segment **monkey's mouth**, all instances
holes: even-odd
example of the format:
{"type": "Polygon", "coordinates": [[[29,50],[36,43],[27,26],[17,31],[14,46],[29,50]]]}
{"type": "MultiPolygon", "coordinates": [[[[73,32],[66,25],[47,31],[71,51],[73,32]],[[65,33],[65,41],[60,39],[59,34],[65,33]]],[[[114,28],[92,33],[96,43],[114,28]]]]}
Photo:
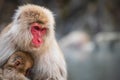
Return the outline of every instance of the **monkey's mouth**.
{"type": "Polygon", "coordinates": [[[32,39],[32,43],[35,47],[39,47],[43,42],[43,39],[42,38],[46,32],[46,28],[43,28],[41,24],[35,22],[31,24],[31,31],[33,38],[32,39]]]}

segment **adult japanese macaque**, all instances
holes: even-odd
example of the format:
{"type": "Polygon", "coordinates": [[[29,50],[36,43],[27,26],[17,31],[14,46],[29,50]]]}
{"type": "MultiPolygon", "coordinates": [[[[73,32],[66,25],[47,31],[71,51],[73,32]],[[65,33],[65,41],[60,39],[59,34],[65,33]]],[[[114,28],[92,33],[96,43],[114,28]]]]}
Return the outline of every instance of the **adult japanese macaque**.
{"type": "Polygon", "coordinates": [[[55,38],[54,27],[55,22],[54,19],[53,15],[51,11],[43,7],[35,5],[27,4],[29,5],[26,5],[19,7],[15,14],[13,18],[13,22],[8,25],[1,33],[0,40],[0,65],[2,65],[8,58],[14,52],[18,50],[24,51],[30,53],[32,56],[34,60],[34,65],[31,72],[31,76],[30,74],[32,80],[66,80],[67,78],[67,74],[65,61],[63,55],[60,50],[55,38]]]}
{"type": "Polygon", "coordinates": [[[27,53],[18,51],[19,52],[16,52],[10,56],[6,63],[4,64],[0,70],[0,80],[28,80],[28,78],[26,77],[29,73],[30,68],[32,68],[33,64],[33,60],[31,56],[27,53]]]}

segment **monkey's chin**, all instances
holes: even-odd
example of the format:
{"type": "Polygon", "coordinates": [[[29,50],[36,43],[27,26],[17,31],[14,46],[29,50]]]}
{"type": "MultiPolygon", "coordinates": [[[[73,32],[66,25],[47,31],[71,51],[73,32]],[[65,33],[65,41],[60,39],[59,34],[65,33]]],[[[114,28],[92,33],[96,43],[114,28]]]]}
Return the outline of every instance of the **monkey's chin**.
{"type": "Polygon", "coordinates": [[[32,47],[34,48],[38,48],[42,45],[41,44],[37,44],[37,45],[32,43],[32,47]]]}

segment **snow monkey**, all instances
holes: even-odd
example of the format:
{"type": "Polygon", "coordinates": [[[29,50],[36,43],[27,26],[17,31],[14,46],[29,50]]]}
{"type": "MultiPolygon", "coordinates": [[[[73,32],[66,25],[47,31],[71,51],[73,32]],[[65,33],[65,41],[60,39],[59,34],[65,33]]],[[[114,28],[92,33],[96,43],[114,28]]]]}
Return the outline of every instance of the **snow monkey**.
{"type": "Polygon", "coordinates": [[[0,70],[0,80],[28,80],[28,78],[26,77],[28,73],[28,71],[31,67],[32,69],[33,64],[33,60],[31,56],[27,53],[18,51],[18,52],[13,53],[9,58],[7,61],[0,70]]]}
{"type": "Polygon", "coordinates": [[[27,4],[27,5],[20,6],[16,11],[16,12],[13,17],[13,21],[1,32],[0,39],[0,65],[4,64],[5,62],[12,53],[18,50],[27,52],[31,54],[34,60],[34,64],[30,74],[32,80],[67,80],[67,76],[66,65],[64,57],[61,51],[55,38],[55,34],[54,29],[55,23],[54,18],[52,13],[49,9],[39,6],[31,4],[27,4]]]}

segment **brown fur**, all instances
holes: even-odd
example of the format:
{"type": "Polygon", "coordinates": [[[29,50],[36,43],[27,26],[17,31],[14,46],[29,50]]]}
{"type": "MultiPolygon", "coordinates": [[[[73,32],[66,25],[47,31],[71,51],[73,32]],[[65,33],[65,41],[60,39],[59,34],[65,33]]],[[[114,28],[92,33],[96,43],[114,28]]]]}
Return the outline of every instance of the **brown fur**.
{"type": "Polygon", "coordinates": [[[30,55],[27,54],[29,53],[25,53],[24,51],[24,53],[19,51],[19,52],[12,53],[14,54],[11,56],[10,57],[6,63],[4,64],[3,68],[0,69],[0,80],[28,80],[28,78],[24,76],[27,74],[28,70],[28,69],[32,68],[33,62],[33,60],[30,55]]]}
{"type": "Polygon", "coordinates": [[[18,50],[25,51],[31,54],[34,59],[34,65],[31,74],[31,79],[34,80],[67,80],[67,77],[66,64],[62,53],[61,50],[60,50],[55,38],[54,27],[55,22],[54,19],[53,15],[51,11],[43,7],[34,5],[26,5],[19,7],[19,8],[16,12],[14,16],[13,21],[9,26],[4,29],[1,35],[0,40],[0,46],[2,46],[0,49],[0,53],[2,50],[2,53],[0,55],[0,63],[3,64],[8,57],[15,51],[18,50]],[[43,27],[47,28],[47,32],[45,36],[42,37],[42,38],[44,41],[44,43],[38,48],[33,47],[31,43],[32,37],[33,37],[30,31],[30,24],[34,22],[40,22],[42,26],[43,27]],[[5,46],[3,45],[7,45],[7,47],[5,46]],[[6,54],[2,54],[5,53],[6,51],[6,54]]]}

